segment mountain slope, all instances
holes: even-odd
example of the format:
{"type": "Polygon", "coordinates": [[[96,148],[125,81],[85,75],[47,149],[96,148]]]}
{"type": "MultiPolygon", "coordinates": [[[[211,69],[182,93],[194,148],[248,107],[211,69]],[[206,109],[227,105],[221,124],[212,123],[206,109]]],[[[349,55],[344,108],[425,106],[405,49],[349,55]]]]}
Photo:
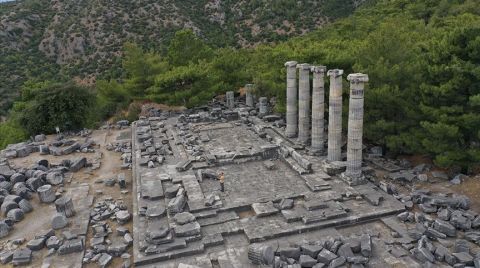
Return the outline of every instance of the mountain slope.
{"type": "Polygon", "coordinates": [[[164,51],[166,45],[176,31],[186,28],[192,29],[209,44],[215,47],[229,46],[244,47],[254,46],[260,43],[281,41],[293,36],[301,35],[319,27],[336,18],[348,15],[365,0],[326,0],[322,1],[306,0],[204,0],[135,0],[55,0],[49,1],[28,0],[0,5],[0,93],[3,98],[0,104],[0,113],[4,112],[10,101],[17,94],[19,86],[28,79],[42,80],[47,79],[61,80],[70,77],[86,83],[93,83],[96,77],[110,78],[122,76],[119,56],[124,42],[132,41],[149,50],[164,51]]]}

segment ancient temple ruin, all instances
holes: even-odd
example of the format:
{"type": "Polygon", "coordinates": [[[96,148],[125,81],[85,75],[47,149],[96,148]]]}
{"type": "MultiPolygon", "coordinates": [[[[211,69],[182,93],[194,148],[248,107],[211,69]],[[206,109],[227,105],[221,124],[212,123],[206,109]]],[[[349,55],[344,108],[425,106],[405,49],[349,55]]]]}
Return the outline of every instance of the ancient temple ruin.
{"type": "MultiPolygon", "coordinates": [[[[302,145],[310,145],[310,152],[316,155],[324,151],[324,119],[325,105],[324,77],[326,70],[326,66],[311,66],[307,64],[298,64],[294,61],[290,61],[285,64],[287,71],[287,115],[285,135],[290,138],[298,135],[298,143],[302,145]],[[310,90],[310,72],[314,73],[312,90],[310,90]],[[295,65],[299,72],[297,88],[297,82],[295,65]],[[299,97],[297,110],[297,89],[299,97]],[[310,106],[312,111],[310,119],[310,106]]],[[[364,93],[364,85],[368,80],[368,75],[357,73],[348,75],[347,78],[350,82],[350,92],[348,126],[347,154],[346,171],[342,176],[351,185],[357,185],[363,183],[362,174],[362,152],[364,93]]],[[[328,134],[328,145],[327,162],[342,162],[342,109],[343,105],[342,94],[342,80],[343,70],[333,69],[326,72],[330,79],[328,134]]]]}

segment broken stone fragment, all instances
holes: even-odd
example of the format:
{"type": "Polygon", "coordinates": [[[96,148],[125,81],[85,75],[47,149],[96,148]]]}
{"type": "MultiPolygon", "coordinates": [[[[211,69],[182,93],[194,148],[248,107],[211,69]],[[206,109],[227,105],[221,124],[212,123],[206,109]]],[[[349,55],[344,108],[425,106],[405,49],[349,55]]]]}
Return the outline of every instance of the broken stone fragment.
{"type": "Polygon", "coordinates": [[[2,264],[6,264],[13,260],[13,251],[7,250],[0,252],[0,263],[2,264]]]}
{"type": "Polygon", "coordinates": [[[107,267],[110,263],[112,260],[112,256],[106,253],[101,253],[100,257],[98,258],[98,262],[97,262],[100,267],[107,267]]]}
{"type": "Polygon", "coordinates": [[[106,186],[111,187],[113,187],[114,186],[116,182],[115,178],[108,178],[103,181],[103,182],[106,186]]]}
{"type": "Polygon", "coordinates": [[[361,246],[361,254],[365,257],[370,257],[372,252],[372,243],[370,235],[366,234],[365,234],[360,237],[361,246]]]}
{"type": "Polygon", "coordinates": [[[299,258],[299,263],[301,266],[302,267],[313,267],[316,263],[317,265],[317,260],[308,255],[301,255],[299,258]]]}
{"type": "Polygon", "coordinates": [[[46,179],[47,182],[52,185],[58,185],[63,183],[64,179],[64,177],[62,173],[58,172],[51,172],[47,174],[46,179]]]}
{"type": "Polygon", "coordinates": [[[328,264],[333,260],[339,257],[330,251],[324,248],[325,249],[321,250],[317,257],[317,260],[322,263],[327,264],[328,264]]]}
{"type": "Polygon", "coordinates": [[[13,221],[13,222],[17,222],[21,221],[24,217],[24,214],[22,210],[18,208],[17,208],[10,210],[7,214],[7,218],[13,221]]]}
{"type": "Polygon", "coordinates": [[[182,225],[195,221],[195,219],[196,219],[194,215],[188,212],[181,212],[183,213],[179,213],[174,216],[174,220],[177,224],[182,225]]]}
{"type": "Polygon", "coordinates": [[[290,209],[293,208],[294,204],[294,201],[291,199],[285,198],[287,199],[282,199],[279,204],[279,208],[282,210],[286,209],[290,209]]]}
{"type": "Polygon", "coordinates": [[[350,257],[354,257],[353,250],[352,252],[351,248],[349,244],[344,244],[340,246],[337,252],[338,255],[341,256],[342,256],[348,259],[350,257]]]}
{"type": "Polygon", "coordinates": [[[28,248],[33,251],[36,251],[40,250],[44,247],[46,238],[42,237],[38,238],[36,238],[32,240],[29,241],[26,246],[28,248]]]}
{"type": "Polygon", "coordinates": [[[85,167],[87,163],[87,159],[84,157],[80,157],[71,161],[70,167],[70,171],[72,172],[76,172],[85,167]]]}
{"type": "Polygon", "coordinates": [[[52,236],[48,238],[46,242],[46,245],[48,249],[57,249],[61,246],[62,242],[62,241],[55,236],[52,236]]]}
{"type": "Polygon", "coordinates": [[[309,255],[310,257],[315,258],[317,257],[319,252],[323,249],[323,247],[318,245],[313,245],[305,244],[307,245],[303,245],[299,248],[301,249],[301,253],[305,255],[309,255]]]}
{"type": "Polygon", "coordinates": [[[52,228],[55,230],[61,229],[67,226],[68,225],[68,221],[65,215],[58,213],[57,213],[53,216],[52,221],[52,228]]]}
{"type": "Polygon", "coordinates": [[[14,173],[10,178],[10,183],[13,185],[19,182],[25,182],[26,178],[24,174],[18,173],[14,173]]]}
{"type": "Polygon", "coordinates": [[[126,233],[124,236],[124,243],[129,246],[133,244],[133,238],[130,233],[126,233]]]}
{"type": "Polygon", "coordinates": [[[19,207],[17,203],[13,201],[7,200],[5,199],[2,204],[0,208],[1,212],[6,216],[8,213],[10,211],[19,207]]]}
{"type": "Polygon", "coordinates": [[[84,244],[83,239],[79,238],[76,239],[68,240],[63,243],[64,244],[60,246],[58,250],[58,254],[62,255],[67,254],[73,253],[75,252],[79,252],[83,251],[84,247],[84,244]]]}
{"type": "Polygon", "coordinates": [[[124,224],[128,222],[130,220],[131,216],[131,214],[126,210],[120,210],[115,213],[115,216],[117,220],[120,224],[124,224]]]}
{"type": "Polygon", "coordinates": [[[174,227],[176,236],[181,237],[194,236],[200,234],[200,225],[199,223],[195,221],[196,222],[192,222],[182,225],[178,225],[174,227]]]}
{"type": "Polygon", "coordinates": [[[32,258],[32,252],[30,249],[26,248],[21,248],[23,249],[18,249],[14,251],[12,260],[12,264],[15,266],[22,265],[26,265],[30,263],[32,258]]]}
{"type": "Polygon", "coordinates": [[[158,205],[149,205],[145,213],[145,217],[146,216],[149,218],[155,218],[160,217],[165,215],[166,211],[165,207],[162,205],[156,204],[158,205]]]}
{"type": "Polygon", "coordinates": [[[445,234],[446,235],[451,237],[455,237],[456,235],[456,231],[455,227],[448,222],[445,221],[440,219],[436,219],[434,223],[433,228],[438,231],[445,234]]]}
{"type": "Polygon", "coordinates": [[[180,188],[180,185],[178,184],[174,184],[166,188],[164,193],[167,198],[173,198],[175,197],[177,193],[180,188]]]}
{"type": "Polygon", "coordinates": [[[44,203],[50,203],[54,202],[56,198],[55,193],[51,185],[46,184],[38,188],[37,191],[40,201],[44,203]]]}

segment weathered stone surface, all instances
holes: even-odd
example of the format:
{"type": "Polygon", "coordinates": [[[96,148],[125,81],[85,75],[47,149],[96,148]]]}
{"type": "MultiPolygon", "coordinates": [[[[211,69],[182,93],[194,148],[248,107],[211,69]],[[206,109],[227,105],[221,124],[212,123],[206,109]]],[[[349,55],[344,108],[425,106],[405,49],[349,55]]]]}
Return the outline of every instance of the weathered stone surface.
{"type": "Polygon", "coordinates": [[[131,214],[126,210],[121,210],[117,212],[116,211],[115,216],[117,220],[120,224],[124,224],[128,222],[130,220],[131,216],[131,214]]]}
{"type": "Polygon", "coordinates": [[[14,174],[10,177],[10,181],[12,185],[14,185],[18,182],[25,182],[26,178],[24,174],[20,173],[16,173],[14,174]]]}
{"type": "Polygon", "coordinates": [[[349,244],[344,244],[338,249],[337,254],[340,256],[342,256],[348,259],[349,257],[353,257],[354,255],[349,244]]]}
{"type": "Polygon", "coordinates": [[[253,264],[262,265],[270,265],[275,262],[274,261],[274,252],[272,248],[272,247],[266,245],[258,244],[251,244],[248,248],[248,258],[253,264]]]}
{"type": "Polygon", "coordinates": [[[2,238],[8,235],[12,228],[10,224],[8,224],[5,220],[1,220],[3,221],[0,221],[0,238],[2,238]]]}
{"type": "Polygon", "coordinates": [[[7,218],[15,222],[19,222],[19,221],[23,220],[24,216],[24,214],[22,210],[18,208],[17,208],[10,210],[7,214],[7,218]]]}
{"type": "Polygon", "coordinates": [[[319,252],[323,249],[323,247],[318,245],[310,245],[306,244],[308,245],[303,245],[300,247],[301,249],[302,254],[307,255],[313,258],[315,258],[317,257],[319,252]]]}
{"type": "Polygon", "coordinates": [[[200,234],[200,225],[199,223],[195,221],[196,222],[191,222],[183,225],[179,225],[175,226],[175,234],[179,237],[193,236],[196,235],[200,234]]]}
{"type": "Polygon", "coordinates": [[[6,264],[13,260],[13,251],[7,250],[5,250],[0,253],[0,263],[2,264],[6,264]]]}
{"type": "Polygon", "coordinates": [[[16,266],[21,265],[26,265],[30,263],[32,258],[32,252],[30,249],[26,248],[21,248],[23,249],[18,249],[14,251],[13,255],[12,264],[16,266]]]}
{"type": "Polygon", "coordinates": [[[46,203],[50,203],[54,202],[56,197],[52,187],[51,185],[45,184],[47,185],[40,186],[37,190],[38,195],[41,202],[46,203]]]}
{"type": "Polygon", "coordinates": [[[145,214],[148,218],[156,218],[164,216],[166,213],[166,209],[163,205],[159,204],[153,205],[153,204],[148,206],[146,211],[145,214]]]}
{"type": "Polygon", "coordinates": [[[58,213],[56,213],[52,218],[52,228],[56,230],[61,229],[67,226],[68,225],[68,221],[65,215],[58,213]]]}
{"type": "Polygon", "coordinates": [[[28,248],[33,251],[36,251],[40,250],[45,246],[45,242],[46,238],[42,237],[41,237],[29,241],[26,246],[28,248]]]}
{"type": "Polygon", "coordinates": [[[339,257],[335,259],[330,262],[329,268],[334,268],[339,267],[345,264],[346,260],[345,257],[341,256],[342,257],[339,257]]]}
{"type": "Polygon", "coordinates": [[[47,174],[46,179],[47,182],[52,185],[58,185],[63,183],[64,177],[62,173],[60,172],[51,172],[47,174]]]}
{"type": "Polygon", "coordinates": [[[174,220],[177,224],[182,225],[195,221],[195,219],[196,219],[194,215],[188,212],[177,213],[173,218],[174,220]]]}
{"type": "Polygon", "coordinates": [[[461,252],[457,253],[452,253],[452,255],[456,258],[459,263],[467,264],[473,264],[473,258],[469,253],[465,252],[461,252]]]}
{"type": "Polygon", "coordinates": [[[81,238],[77,238],[77,239],[68,240],[63,243],[64,244],[60,246],[58,250],[58,254],[62,255],[71,253],[78,252],[82,251],[84,248],[84,242],[81,238]]]}
{"type": "Polygon", "coordinates": [[[366,234],[365,234],[363,235],[362,235],[360,240],[361,244],[361,254],[365,257],[370,257],[372,252],[372,244],[370,235],[366,234]]]}
{"type": "Polygon", "coordinates": [[[317,257],[317,260],[322,263],[327,264],[328,264],[333,260],[339,257],[330,251],[326,249],[322,249],[324,250],[321,250],[317,257]]]}
{"type": "Polygon", "coordinates": [[[46,243],[46,247],[49,249],[57,249],[61,246],[62,242],[63,241],[59,239],[55,236],[51,236],[47,239],[46,243]]]}
{"type": "Polygon", "coordinates": [[[0,165],[0,175],[6,178],[7,179],[8,179],[16,172],[9,167],[10,166],[4,165],[0,165]]]}
{"type": "Polygon", "coordinates": [[[274,207],[273,202],[269,201],[270,202],[262,203],[256,203],[252,204],[252,207],[256,215],[260,217],[266,216],[274,214],[278,212],[278,209],[274,207]]]}
{"type": "Polygon", "coordinates": [[[278,251],[280,255],[286,258],[290,258],[298,260],[301,254],[301,252],[300,248],[294,247],[287,247],[285,248],[280,248],[278,251]]]}
{"type": "Polygon", "coordinates": [[[16,202],[8,200],[4,200],[0,208],[1,212],[6,216],[9,211],[15,209],[19,208],[18,204],[16,202]]]}
{"type": "Polygon", "coordinates": [[[299,263],[301,266],[302,267],[313,267],[316,263],[317,265],[317,260],[308,255],[301,255],[299,258],[299,263]]]}
{"type": "Polygon", "coordinates": [[[456,235],[456,231],[455,227],[448,222],[444,221],[440,219],[436,219],[434,223],[434,229],[446,235],[451,237],[455,237],[456,235]]]}
{"type": "Polygon", "coordinates": [[[113,258],[112,257],[112,256],[106,253],[101,253],[101,254],[97,262],[100,267],[108,267],[108,266],[111,262],[113,258]]]}
{"type": "Polygon", "coordinates": [[[87,163],[87,159],[84,157],[79,157],[81,158],[77,158],[71,161],[70,170],[70,171],[75,172],[79,171],[81,168],[85,167],[87,163]]]}

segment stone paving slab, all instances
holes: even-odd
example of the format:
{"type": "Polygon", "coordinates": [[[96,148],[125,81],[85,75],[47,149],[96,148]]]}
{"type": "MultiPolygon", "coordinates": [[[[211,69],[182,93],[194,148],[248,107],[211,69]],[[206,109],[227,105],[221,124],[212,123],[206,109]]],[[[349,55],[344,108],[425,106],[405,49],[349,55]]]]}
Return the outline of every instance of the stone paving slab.
{"type": "Polygon", "coordinates": [[[159,199],[164,197],[164,193],[161,178],[157,172],[151,171],[146,171],[141,174],[141,194],[142,198],[153,200],[159,199]]]}

